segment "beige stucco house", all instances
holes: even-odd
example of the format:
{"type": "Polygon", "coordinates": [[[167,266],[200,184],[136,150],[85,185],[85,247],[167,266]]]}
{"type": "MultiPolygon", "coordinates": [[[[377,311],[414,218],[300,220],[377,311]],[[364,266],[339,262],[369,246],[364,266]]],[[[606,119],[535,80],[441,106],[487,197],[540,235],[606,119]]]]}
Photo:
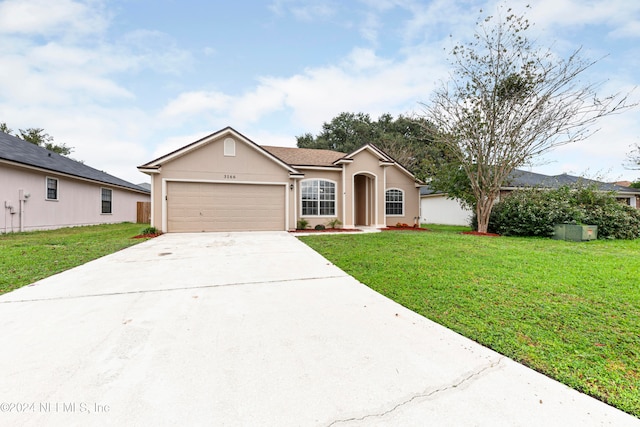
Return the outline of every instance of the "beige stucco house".
{"type": "Polygon", "coordinates": [[[260,146],[232,128],[228,127],[139,167],[139,170],[150,175],[152,187],[152,225],[166,232],[234,231],[241,230],[295,230],[299,219],[306,219],[311,227],[337,219],[342,222],[344,228],[355,228],[359,226],[382,227],[399,223],[415,224],[419,219],[419,182],[410,172],[372,144],[366,145],[351,153],[324,150],[260,146]]]}
{"type": "Polygon", "coordinates": [[[136,222],[137,216],[137,202],[150,202],[150,191],[136,185],[5,133],[0,132],[0,205],[2,212],[0,219],[0,233],[25,231],[107,223],[136,222]]]}

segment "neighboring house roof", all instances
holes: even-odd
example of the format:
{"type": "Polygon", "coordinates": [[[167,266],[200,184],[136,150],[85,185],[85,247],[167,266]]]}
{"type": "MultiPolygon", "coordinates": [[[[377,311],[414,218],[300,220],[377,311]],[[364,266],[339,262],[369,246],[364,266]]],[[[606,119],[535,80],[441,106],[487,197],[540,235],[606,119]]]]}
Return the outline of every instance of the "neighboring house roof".
{"type": "MultiPolygon", "coordinates": [[[[566,185],[570,186],[579,184],[584,185],[596,185],[600,190],[607,191],[615,191],[621,193],[640,194],[640,189],[632,188],[618,185],[565,174],[550,176],[517,169],[509,175],[505,184],[502,188],[506,190],[528,187],[553,188],[558,188],[566,185]]],[[[421,196],[426,196],[434,194],[442,194],[442,192],[437,192],[426,186],[422,186],[420,193],[421,196]]]]}
{"type": "Polygon", "coordinates": [[[612,191],[630,193],[640,193],[640,189],[636,189],[615,184],[603,182],[566,174],[551,176],[515,169],[509,176],[503,188],[507,189],[525,187],[558,188],[567,185],[596,185],[600,190],[607,191],[612,191]]]}
{"type": "Polygon", "coordinates": [[[149,190],[96,169],[74,160],[8,134],[0,132],[0,161],[5,161],[51,172],[59,173],[97,182],[126,188],[145,193],[149,193],[149,190]]]}
{"type": "Polygon", "coordinates": [[[324,166],[326,167],[335,166],[334,162],[346,156],[346,153],[329,150],[319,149],[299,148],[268,146],[261,146],[266,150],[283,161],[291,165],[298,166],[324,166]]]}
{"type": "Polygon", "coordinates": [[[138,185],[138,186],[148,190],[150,191],[151,189],[151,184],[149,183],[141,183],[136,185],[138,185]]]}

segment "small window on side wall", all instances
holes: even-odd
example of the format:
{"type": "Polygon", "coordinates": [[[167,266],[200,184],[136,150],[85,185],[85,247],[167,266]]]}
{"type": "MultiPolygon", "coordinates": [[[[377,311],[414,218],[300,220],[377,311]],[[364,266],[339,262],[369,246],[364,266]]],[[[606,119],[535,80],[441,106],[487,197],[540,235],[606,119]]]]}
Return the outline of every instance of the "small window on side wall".
{"type": "Polygon", "coordinates": [[[403,191],[398,189],[390,189],[385,192],[386,215],[395,216],[404,216],[403,191]]]}
{"type": "Polygon", "coordinates": [[[235,148],[235,140],[231,138],[226,138],[224,141],[224,156],[234,156],[236,155],[235,148]]]}
{"type": "Polygon", "coordinates": [[[101,213],[104,214],[111,214],[112,212],[112,190],[110,189],[102,188],[101,191],[101,213]]]}
{"type": "Polygon", "coordinates": [[[47,177],[46,180],[46,200],[58,200],[58,179],[47,177]]]}

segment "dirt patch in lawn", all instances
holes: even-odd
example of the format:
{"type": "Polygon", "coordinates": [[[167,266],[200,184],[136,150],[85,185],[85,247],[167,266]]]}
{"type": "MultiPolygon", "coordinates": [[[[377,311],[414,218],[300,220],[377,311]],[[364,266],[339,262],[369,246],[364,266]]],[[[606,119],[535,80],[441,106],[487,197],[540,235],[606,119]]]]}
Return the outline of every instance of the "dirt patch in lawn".
{"type": "Polygon", "coordinates": [[[388,226],[384,228],[379,229],[383,231],[400,230],[421,231],[433,231],[427,228],[423,228],[416,226],[388,226]]]}
{"type": "Polygon", "coordinates": [[[499,234],[491,233],[484,233],[476,231],[463,231],[465,232],[461,232],[461,234],[465,234],[478,236],[495,237],[500,237],[500,235],[499,234]]]}
{"type": "Polygon", "coordinates": [[[133,238],[131,239],[153,238],[160,236],[163,233],[150,233],[146,234],[142,234],[131,237],[133,238]]]}

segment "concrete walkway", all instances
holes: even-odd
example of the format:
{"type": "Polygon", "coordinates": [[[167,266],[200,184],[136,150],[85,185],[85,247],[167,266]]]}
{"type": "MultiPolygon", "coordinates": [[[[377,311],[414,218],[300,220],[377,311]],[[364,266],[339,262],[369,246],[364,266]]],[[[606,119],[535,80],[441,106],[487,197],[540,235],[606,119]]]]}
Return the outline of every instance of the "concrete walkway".
{"type": "Polygon", "coordinates": [[[251,233],[168,234],[41,281],[0,297],[0,425],[218,426],[569,426],[639,426],[640,420],[568,388],[456,334],[404,308],[364,286],[287,233],[251,233]]]}

